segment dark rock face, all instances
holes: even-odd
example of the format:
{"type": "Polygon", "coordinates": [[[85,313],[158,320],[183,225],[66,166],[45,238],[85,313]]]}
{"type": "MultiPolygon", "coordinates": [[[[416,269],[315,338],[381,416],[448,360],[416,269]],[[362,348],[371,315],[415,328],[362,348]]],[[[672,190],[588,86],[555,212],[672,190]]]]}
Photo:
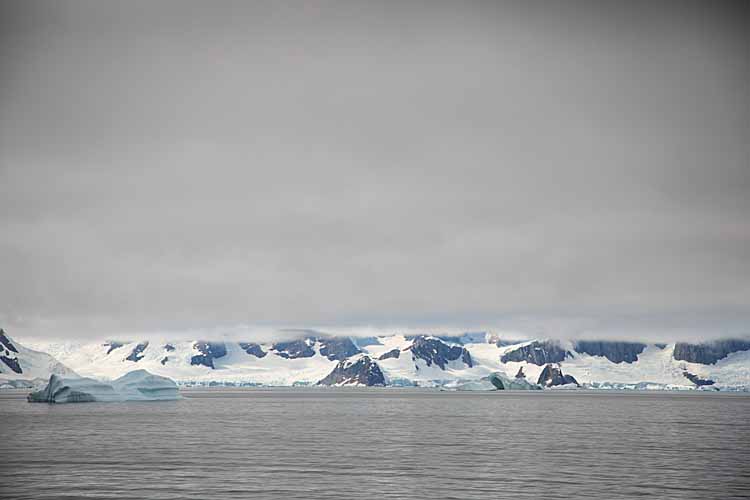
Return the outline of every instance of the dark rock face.
{"type": "Polygon", "coordinates": [[[123,347],[124,344],[120,342],[115,341],[111,341],[103,345],[108,348],[107,353],[105,354],[110,354],[112,351],[117,349],[123,347]]]}
{"type": "Polygon", "coordinates": [[[501,358],[501,362],[505,363],[510,361],[517,362],[525,361],[540,366],[551,363],[558,363],[564,360],[569,353],[560,346],[559,343],[552,341],[535,341],[526,345],[505,353],[501,358]]]}
{"type": "Polygon", "coordinates": [[[14,372],[18,374],[24,373],[16,356],[10,353],[18,353],[17,349],[6,335],[3,329],[0,329],[0,360],[14,372]]]}
{"type": "Polygon", "coordinates": [[[125,359],[129,361],[137,362],[144,357],[143,352],[148,346],[150,342],[146,341],[138,344],[135,347],[132,351],[125,359]]]}
{"type": "Polygon", "coordinates": [[[275,343],[272,348],[278,356],[287,359],[305,358],[314,356],[315,352],[312,347],[316,340],[314,337],[306,337],[308,338],[285,342],[275,343]]]}
{"type": "Polygon", "coordinates": [[[656,343],[655,346],[662,350],[666,348],[667,344],[663,343],[656,343]]]}
{"type": "Polygon", "coordinates": [[[9,351],[16,353],[18,353],[18,351],[11,341],[6,335],[3,329],[0,329],[0,345],[2,346],[9,351]]]}
{"type": "Polygon", "coordinates": [[[470,354],[468,350],[464,349],[463,348],[461,355],[461,361],[469,367],[473,367],[473,361],[470,354]]]}
{"type": "Polygon", "coordinates": [[[734,352],[750,350],[750,341],[735,339],[729,339],[725,340],[720,340],[698,344],[680,343],[676,343],[673,355],[674,359],[693,363],[706,364],[713,364],[734,352]]]}
{"type": "Polygon", "coordinates": [[[263,358],[268,354],[264,351],[263,351],[260,345],[256,343],[246,343],[240,342],[239,344],[240,348],[246,352],[247,354],[252,355],[258,358],[263,358]]]}
{"type": "Polygon", "coordinates": [[[320,343],[320,354],[326,357],[331,361],[337,360],[339,361],[344,360],[356,354],[362,353],[361,351],[349,337],[326,337],[318,339],[320,343]]]}
{"type": "Polygon", "coordinates": [[[411,350],[414,359],[418,358],[424,360],[429,367],[434,363],[445,371],[445,366],[448,362],[460,359],[465,364],[472,368],[473,364],[469,351],[463,347],[459,346],[450,346],[438,339],[421,336],[415,338],[412,345],[406,349],[411,350]]]}
{"type": "Polygon", "coordinates": [[[22,368],[20,366],[18,359],[14,357],[12,358],[5,355],[0,355],[0,360],[6,365],[13,371],[18,374],[23,373],[22,368]]]}
{"type": "Polygon", "coordinates": [[[523,367],[519,367],[519,369],[515,376],[516,379],[525,379],[525,375],[523,371],[523,367]]]}
{"type": "Polygon", "coordinates": [[[369,356],[364,356],[354,362],[344,360],[340,361],[331,373],[316,384],[325,386],[357,384],[368,386],[385,386],[385,379],[382,372],[377,364],[369,356]]]}
{"type": "Polygon", "coordinates": [[[169,344],[165,344],[164,346],[164,350],[167,352],[172,352],[176,349],[175,348],[173,345],[169,344]]]}
{"type": "Polygon", "coordinates": [[[537,384],[548,387],[571,384],[579,385],[576,379],[569,375],[564,375],[560,367],[553,364],[547,364],[540,375],[537,384]]]}
{"type": "Polygon", "coordinates": [[[387,352],[381,355],[378,359],[379,360],[384,360],[393,358],[397,360],[400,356],[400,350],[398,349],[394,349],[392,350],[387,352]]]}
{"type": "Polygon", "coordinates": [[[638,355],[642,353],[647,345],[640,343],[605,341],[579,341],[575,343],[574,350],[579,353],[583,353],[595,356],[602,356],[615,363],[632,363],[637,361],[638,355]]]}
{"type": "Polygon", "coordinates": [[[716,383],[713,380],[709,379],[703,379],[691,373],[684,371],[683,374],[685,377],[698,387],[712,385],[716,383]]]}
{"type": "Polygon", "coordinates": [[[200,354],[192,356],[191,361],[191,365],[200,365],[215,369],[214,362],[215,358],[220,358],[226,355],[226,348],[223,342],[214,343],[214,342],[197,341],[194,346],[195,348],[200,354]]]}
{"type": "Polygon", "coordinates": [[[166,356],[159,362],[163,365],[167,365],[166,364],[169,359],[169,358],[170,357],[166,356]]]}
{"type": "Polygon", "coordinates": [[[349,337],[317,336],[308,336],[303,339],[285,342],[278,342],[271,347],[279,356],[287,359],[291,359],[311,357],[315,355],[314,345],[317,341],[320,345],[320,354],[328,359],[332,361],[339,361],[344,360],[354,355],[361,353],[360,349],[349,337]]]}

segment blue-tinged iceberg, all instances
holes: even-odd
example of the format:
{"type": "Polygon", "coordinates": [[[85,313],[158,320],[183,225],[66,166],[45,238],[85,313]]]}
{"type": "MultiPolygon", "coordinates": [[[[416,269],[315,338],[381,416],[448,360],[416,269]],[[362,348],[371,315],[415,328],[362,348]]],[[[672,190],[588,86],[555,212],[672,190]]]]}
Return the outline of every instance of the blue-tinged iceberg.
{"type": "Polygon", "coordinates": [[[28,401],[33,402],[65,403],[74,402],[117,401],[121,400],[120,396],[111,385],[88,378],[65,378],[54,374],[50,376],[49,382],[44,389],[29,394],[28,401]]]}
{"type": "Polygon", "coordinates": [[[64,378],[57,375],[52,375],[46,387],[42,390],[31,393],[27,398],[29,402],[64,403],[91,402],[151,401],[158,400],[175,400],[181,398],[177,385],[171,379],[151,374],[145,370],[137,370],[128,373],[109,384],[88,378],[64,378]]]}
{"type": "Polygon", "coordinates": [[[111,384],[124,401],[150,400],[171,400],[180,399],[178,387],[172,379],[152,374],[144,369],[129,372],[116,380],[111,384]]]}
{"type": "Polygon", "coordinates": [[[460,382],[454,385],[445,386],[446,389],[453,389],[459,391],[484,391],[507,390],[541,390],[541,386],[536,384],[532,384],[523,378],[519,378],[512,379],[498,372],[494,372],[488,376],[475,381],[460,382]]]}

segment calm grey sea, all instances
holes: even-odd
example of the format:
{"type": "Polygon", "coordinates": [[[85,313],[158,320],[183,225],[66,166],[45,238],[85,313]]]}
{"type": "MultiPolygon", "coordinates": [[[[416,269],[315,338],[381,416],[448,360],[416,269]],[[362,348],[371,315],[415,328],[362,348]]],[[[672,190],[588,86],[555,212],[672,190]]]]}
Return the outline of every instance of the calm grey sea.
{"type": "Polygon", "coordinates": [[[642,497],[663,499],[750,498],[750,396],[738,394],[565,392],[523,393],[453,393],[425,390],[391,389],[345,390],[280,389],[276,390],[186,390],[184,400],[175,402],[51,405],[26,403],[22,393],[0,393],[0,496],[16,499],[106,498],[129,499],[202,499],[426,498],[479,499],[498,498],[582,498],[609,499],[642,497]]]}

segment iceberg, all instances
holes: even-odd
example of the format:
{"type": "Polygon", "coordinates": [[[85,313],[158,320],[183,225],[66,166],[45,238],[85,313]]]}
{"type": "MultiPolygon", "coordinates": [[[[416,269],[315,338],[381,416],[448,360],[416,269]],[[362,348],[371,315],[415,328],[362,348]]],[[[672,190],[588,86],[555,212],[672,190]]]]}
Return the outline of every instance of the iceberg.
{"type": "Polygon", "coordinates": [[[181,398],[177,385],[171,379],[151,374],[145,370],[137,370],[128,373],[109,384],[89,378],[64,378],[54,374],[50,376],[49,382],[44,389],[29,394],[27,398],[29,402],[64,403],[93,402],[147,401],[162,400],[175,400],[181,398]]]}
{"type": "Polygon", "coordinates": [[[119,401],[121,400],[118,394],[111,385],[88,378],[64,378],[58,375],[52,374],[46,387],[40,391],[32,392],[27,398],[29,402],[68,403],[83,402],[106,401],[119,401]]]}
{"type": "Polygon", "coordinates": [[[122,397],[126,401],[155,400],[175,400],[181,398],[178,387],[172,379],[152,374],[145,370],[141,369],[130,372],[115,380],[112,384],[114,388],[122,397]]]}
{"type": "Polygon", "coordinates": [[[489,381],[493,384],[497,390],[542,390],[539,385],[530,383],[524,378],[519,378],[521,377],[511,379],[503,374],[496,372],[494,372],[487,377],[489,381]]]}
{"type": "Polygon", "coordinates": [[[457,384],[453,388],[458,391],[484,391],[507,390],[542,390],[539,385],[533,384],[522,378],[511,379],[503,374],[495,372],[488,376],[476,381],[469,381],[457,384]]]}
{"type": "Polygon", "coordinates": [[[441,389],[450,389],[458,391],[493,391],[498,390],[486,377],[480,380],[471,381],[459,382],[455,384],[451,384],[441,387],[441,389]]]}

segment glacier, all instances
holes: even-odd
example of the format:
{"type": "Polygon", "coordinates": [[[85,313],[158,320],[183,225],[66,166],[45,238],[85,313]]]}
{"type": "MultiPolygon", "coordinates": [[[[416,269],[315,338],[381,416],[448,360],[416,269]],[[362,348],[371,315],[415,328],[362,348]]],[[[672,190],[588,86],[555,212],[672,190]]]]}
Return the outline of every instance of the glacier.
{"type": "MultiPolygon", "coordinates": [[[[513,383],[538,384],[549,363],[585,389],[683,390],[750,390],[750,349],[732,351],[748,346],[740,341],[719,343],[720,350],[702,344],[692,349],[697,353],[715,351],[722,356],[719,360],[698,358],[683,359],[677,344],[539,339],[518,340],[516,335],[500,336],[494,333],[457,336],[391,334],[366,338],[336,337],[308,330],[280,342],[250,343],[250,339],[178,340],[170,337],[124,340],[102,339],[86,342],[25,342],[32,348],[49,353],[48,360],[56,360],[83,376],[101,380],[113,380],[137,369],[173,379],[181,386],[315,386],[333,375],[342,361],[352,380],[356,379],[360,385],[453,387],[476,381],[475,387],[485,386],[491,373],[501,374],[513,383]],[[376,366],[383,378],[365,376],[368,369],[375,373],[376,366]],[[370,358],[370,365],[356,362],[363,356],[370,358]]],[[[27,377],[49,378],[48,363],[39,363],[41,371],[26,370],[26,358],[18,357],[27,377]]],[[[563,387],[566,377],[553,377],[550,387],[563,387]]],[[[23,378],[13,372],[5,378],[23,378]]],[[[7,387],[17,382],[5,380],[7,387]]]]}
{"type": "Polygon", "coordinates": [[[157,401],[176,400],[181,398],[178,387],[175,382],[168,378],[152,374],[145,370],[135,370],[124,375],[111,383],[107,383],[84,377],[62,377],[55,374],[51,375],[47,385],[44,389],[28,394],[28,402],[63,403],[142,401],[157,401]]]}

